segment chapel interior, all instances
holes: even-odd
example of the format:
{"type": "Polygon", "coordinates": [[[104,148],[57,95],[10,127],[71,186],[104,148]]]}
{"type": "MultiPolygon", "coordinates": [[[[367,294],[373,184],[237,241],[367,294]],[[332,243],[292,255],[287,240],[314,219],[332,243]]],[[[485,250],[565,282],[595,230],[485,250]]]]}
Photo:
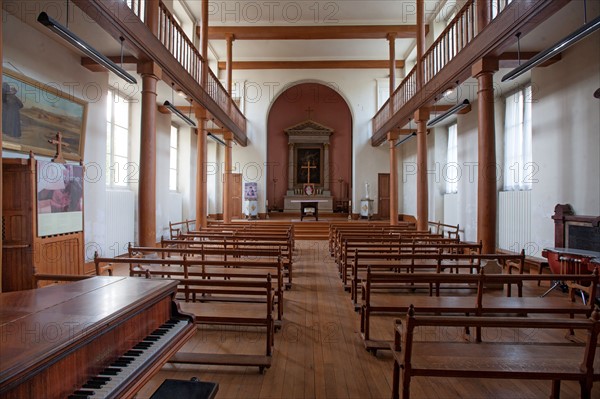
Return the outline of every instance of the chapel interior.
{"type": "Polygon", "coordinates": [[[0,398],[540,398],[600,398],[600,2],[596,0],[258,0],[1,0],[2,114],[0,316],[0,398]]]}

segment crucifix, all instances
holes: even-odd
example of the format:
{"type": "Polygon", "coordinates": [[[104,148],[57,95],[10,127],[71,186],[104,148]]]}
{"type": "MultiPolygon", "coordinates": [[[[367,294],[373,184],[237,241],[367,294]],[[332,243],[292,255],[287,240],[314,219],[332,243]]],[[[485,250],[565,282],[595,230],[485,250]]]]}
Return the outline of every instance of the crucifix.
{"type": "Polygon", "coordinates": [[[309,160],[307,164],[308,165],[300,167],[303,169],[307,169],[307,184],[310,184],[310,177],[311,169],[315,169],[318,167],[316,166],[311,166],[311,162],[309,160]]]}
{"type": "Polygon", "coordinates": [[[52,162],[61,163],[66,163],[65,159],[63,158],[62,151],[62,147],[69,147],[69,143],[63,143],[62,140],[62,136],[61,132],[57,132],[56,135],[56,139],[49,139],[48,142],[57,146],[55,157],[52,160],[52,162]]]}
{"type": "Polygon", "coordinates": [[[311,115],[314,110],[314,108],[313,110],[310,106],[305,110],[308,114],[308,119],[311,119],[311,115]]]}

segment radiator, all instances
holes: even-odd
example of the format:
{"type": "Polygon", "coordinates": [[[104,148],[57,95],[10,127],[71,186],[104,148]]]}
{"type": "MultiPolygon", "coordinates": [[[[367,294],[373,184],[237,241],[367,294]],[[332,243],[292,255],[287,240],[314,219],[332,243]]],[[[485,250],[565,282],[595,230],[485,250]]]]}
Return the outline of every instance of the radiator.
{"type": "Polygon", "coordinates": [[[128,242],[134,243],[135,237],[134,233],[135,221],[135,197],[133,191],[125,190],[106,190],[106,200],[107,250],[106,256],[112,257],[121,255],[127,253],[128,242]]]}
{"type": "Polygon", "coordinates": [[[523,249],[525,249],[526,254],[535,256],[539,251],[531,236],[531,190],[525,191],[503,191],[499,192],[498,207],[498,245],[500,249],[508,250],[514,252],[519,252],[523,249]]]}

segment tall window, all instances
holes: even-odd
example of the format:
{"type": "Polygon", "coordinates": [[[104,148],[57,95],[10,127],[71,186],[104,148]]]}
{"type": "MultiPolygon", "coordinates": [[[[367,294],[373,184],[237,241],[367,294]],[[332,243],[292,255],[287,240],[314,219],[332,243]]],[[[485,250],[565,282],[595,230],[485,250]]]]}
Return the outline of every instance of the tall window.
{"type": "Polygon", "coordinates": [[[446,181],[446,193],[457,193],[458,191],[459,170],[458,159],[457,132],[457,124],[453,124],[448,127],[448,136],[447,159],[444,176],[446,181]]]}
{"type": "Polygon", "coordinates": [[[171,126],[170,141],[170,166],[169,185],[169,189],[173,191],[177,191],[178,187],[178,183],[177,179],[178,173],[178,127],[173,125],[171,126]]]}
{"type": "Polygon", "coordinates": [[[107,123],[106,180],[106,184],[110,186],[127,186],[129,182],[128,172],[130,167],[128,161],[129,111],[130,113],[129,100],[121,96],[115,90],[108,90],[107,118],[107,123]]]}
{"type": "Polygon", "coordinates": [[[504,171],[504,190],[531,190],[533,181],[533,175],[535,171],[535,166],[532,162],[532,129],[531,122],[532,96],[531,85],[506,98],[505,127],[504,171]]]}

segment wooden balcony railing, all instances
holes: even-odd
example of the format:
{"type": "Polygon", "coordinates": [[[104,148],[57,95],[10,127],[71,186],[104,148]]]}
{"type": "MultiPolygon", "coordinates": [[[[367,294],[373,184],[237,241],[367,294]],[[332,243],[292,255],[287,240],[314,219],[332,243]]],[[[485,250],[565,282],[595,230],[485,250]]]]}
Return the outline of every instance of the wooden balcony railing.
{"type": "MultiPolygon", "coordinates": [[[[460,52],[476,37],[478,32],[477,19],[476,0],[468,0],[444,30],[424,54],[422,59],[424,75],[423,86],[430,81],[460,52]]],[[[394,92],[391,97],[376,114],[373,120],[373,133],[378,132],[386,122],[390,119],[417,93],[416,66],[406,76],[394,92]]],[[[488,20],[494,20],[513,0],[490,0],[488,20]]]]}
{"type": "Polygon", "coordinates": [[[184,69],[193,77],[196,82],[201,83],[202,69],[205,64],[203,58],[194,45],[187,37],[183,30],[176,21],[174,17],[162,2],[159,3],[158,28],[157,37],[184,69]]]}
{"type": "Polygon", "coordinates": [[[145,7],[146,1],[144,0],[123,0],[127,5],[135,14],[143,23],[145,19],[145,7]]]}
{"type": "MultiPolygon", "coordinates": [[[[246,119],[231,97],[210,69],[200,53],[189,38],[162,1],[159,2],[158,19],[158,30],[156,36],[163,45],[192,78],[196,82],[205,90],[208,95],[230,118],[239,129],[245,133],[246,127],[246,119]],[[208,78],[205,87],[202,83],[202,68],[209,68],[207,72],[208,78]]],[[[143,21],[145,13],[145,1],[139,0],[124,0],[128,7],[143,21]]]]}

